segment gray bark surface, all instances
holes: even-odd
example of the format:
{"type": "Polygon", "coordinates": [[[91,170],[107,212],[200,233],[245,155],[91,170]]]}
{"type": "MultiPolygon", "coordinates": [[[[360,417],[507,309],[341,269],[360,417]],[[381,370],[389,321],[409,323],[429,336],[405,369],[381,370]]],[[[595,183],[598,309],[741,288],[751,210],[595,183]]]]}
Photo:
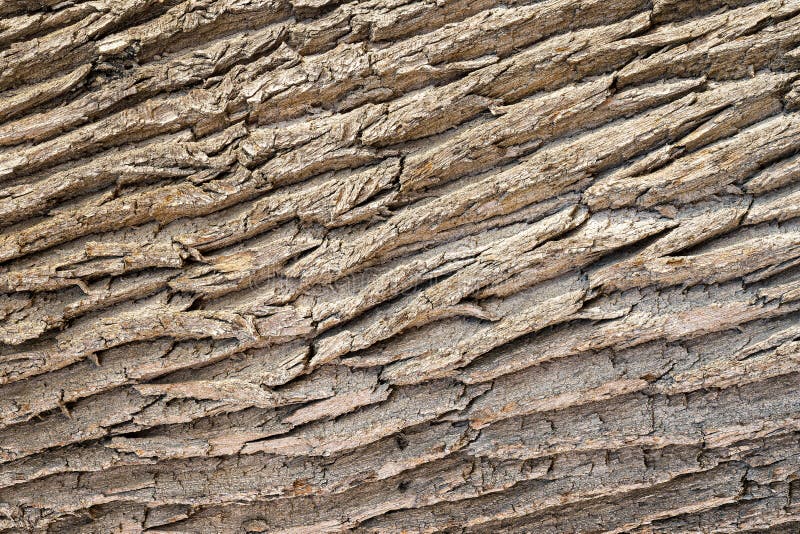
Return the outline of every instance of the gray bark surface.
{"type": "Polygon", "coordinates": [[[2,0],[0,4],[0,533],[468,532],[472,533],[800,533],[800,0],[365,0],[2,0]]]}

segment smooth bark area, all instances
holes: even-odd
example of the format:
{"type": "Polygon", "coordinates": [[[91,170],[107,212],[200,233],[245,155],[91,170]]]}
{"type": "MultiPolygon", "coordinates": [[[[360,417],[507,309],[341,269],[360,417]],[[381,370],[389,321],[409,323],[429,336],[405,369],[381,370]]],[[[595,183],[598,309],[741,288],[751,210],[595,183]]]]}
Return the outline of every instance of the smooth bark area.
{"type": "Polygon", "coordinates": [[[0,4],[0,533],[471,532],[597,533],[800,532],[800,0],[365,0],[2,0],[0,4]]]}

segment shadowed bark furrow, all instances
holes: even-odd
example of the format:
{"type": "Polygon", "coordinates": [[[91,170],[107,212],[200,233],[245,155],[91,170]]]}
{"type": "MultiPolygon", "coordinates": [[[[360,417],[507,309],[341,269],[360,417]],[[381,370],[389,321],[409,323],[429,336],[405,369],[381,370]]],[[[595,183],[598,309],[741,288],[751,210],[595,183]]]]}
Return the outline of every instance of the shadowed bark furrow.
{"type": "Polygon", "coordinates": [[[286,532],[795,532],[800,524],[800,6],[796,0],[529,1],[325,0],[75,1],[13,0],[0,4],[0,532],[286,532]]]}

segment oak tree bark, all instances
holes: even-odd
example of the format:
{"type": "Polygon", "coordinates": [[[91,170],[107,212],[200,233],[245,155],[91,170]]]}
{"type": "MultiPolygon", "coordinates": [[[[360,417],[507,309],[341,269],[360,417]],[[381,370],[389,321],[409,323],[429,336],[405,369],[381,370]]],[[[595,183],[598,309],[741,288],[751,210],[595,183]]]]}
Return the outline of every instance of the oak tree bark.
{"type": "Polygon", "coordinates": [[[0,3],[0,533],[324,532],[799,532],[800,525],[800,1],[796,0],[352,0],[5,0],[0,3]]]}

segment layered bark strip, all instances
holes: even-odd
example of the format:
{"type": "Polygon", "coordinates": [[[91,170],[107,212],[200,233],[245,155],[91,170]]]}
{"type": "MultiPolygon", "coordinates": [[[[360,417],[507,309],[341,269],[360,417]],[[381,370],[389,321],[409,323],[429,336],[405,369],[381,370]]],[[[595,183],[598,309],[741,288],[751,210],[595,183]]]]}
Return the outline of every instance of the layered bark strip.
{"type": "Polygon", "coordinates": [[[0,533],[472,532],[599,533],[800,532],[800,0],[72,0],[5,0],[0,3],[0,533]]]}

